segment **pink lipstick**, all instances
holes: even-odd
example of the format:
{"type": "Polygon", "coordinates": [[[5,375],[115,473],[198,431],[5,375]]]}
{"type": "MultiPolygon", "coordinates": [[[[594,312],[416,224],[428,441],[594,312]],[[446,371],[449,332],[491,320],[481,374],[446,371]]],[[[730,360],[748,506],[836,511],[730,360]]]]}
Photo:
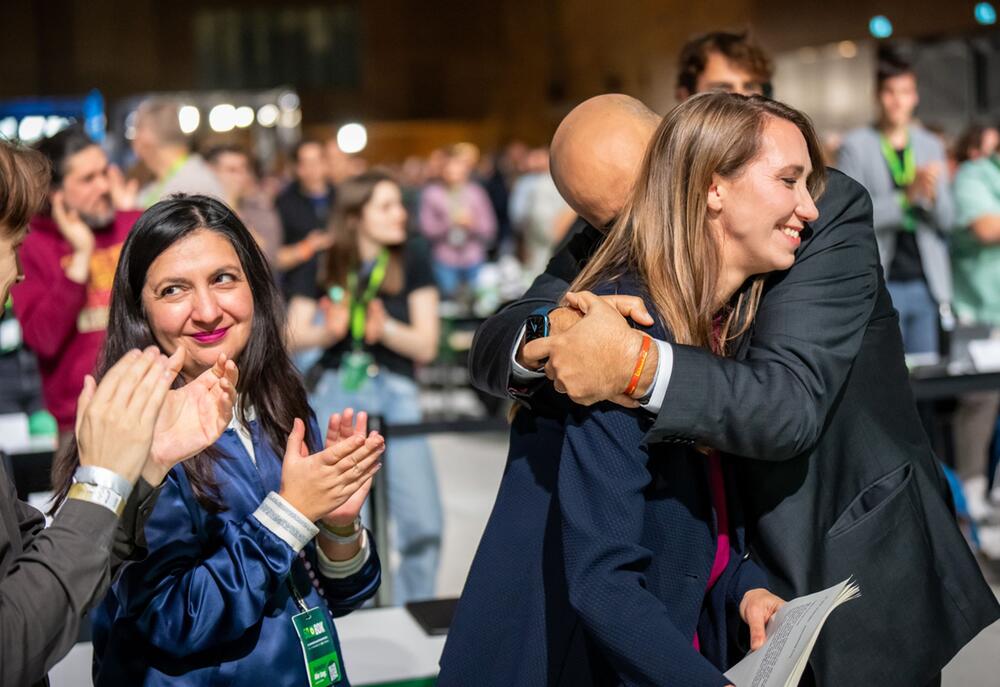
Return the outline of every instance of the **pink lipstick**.
{"type": "Polygon", "coordinates": [[[222,328],[213,331],[194,334],[192,336],[198,343],[205,344],[209,344],[214,343],[224,338],[229,328],[222,328]]]}

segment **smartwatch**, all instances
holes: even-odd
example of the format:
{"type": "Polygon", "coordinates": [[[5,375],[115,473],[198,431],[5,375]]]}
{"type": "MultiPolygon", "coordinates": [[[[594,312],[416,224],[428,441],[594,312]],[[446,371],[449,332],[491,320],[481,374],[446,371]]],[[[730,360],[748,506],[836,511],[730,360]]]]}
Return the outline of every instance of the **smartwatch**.
{"type": "MultiPolygon", "coordinates": [[[[560,306],[554,305],[545,305],[535,310],[527,318],[525,322],[524,343],[527,343],[533,340],[549,336],[550,332],[550,326],[549,313],[560,306]]],[[[541,361],[543,366],[547,362],[547,358],[541,361]]]]}

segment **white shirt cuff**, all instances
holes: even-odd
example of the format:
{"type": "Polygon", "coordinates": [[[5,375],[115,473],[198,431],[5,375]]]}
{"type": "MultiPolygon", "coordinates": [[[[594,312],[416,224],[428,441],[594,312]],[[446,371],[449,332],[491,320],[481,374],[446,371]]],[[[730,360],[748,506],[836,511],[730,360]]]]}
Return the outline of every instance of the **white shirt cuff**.
{"type": "Polygon", "coordinates": [[[522,325],[519,333],[515,341],[513,349],[511,353],[512,365],[512,377],[514,382],[520,385],[529,384],[539,379],[545,378],[544,372],[530,370],[521,365],[517,360],[517,353],[523,341],[526,325],[522,325]]]}
{"type": "Polygon", "coordinates": [[[649,401],[641,406],[652,414],[657,415],[661,409],[670,380],[672,372],[673,358],[671,345],[664,341],[653,339],[658,349],[658,360],[656,374],[653,381],[649,401]]]}
{"type": "Polygon", "coordinates": [[[276,492],[270,492],[252,515],[265,527],[286,543],[296,552],[301,551],[319,532],[318,528],[276,492]]]}
{"type": "Polygon", "coordinates": [[[363,530],[360,535],[361,543],[361,548],[352,558],[341,561],[334,561],[328,558],[323,551],[321,546],[317,546],[317,567],[322,575],[330,579],[342,579],[358,573],[368,561],[371,550],[367,530],[363,530]]]}

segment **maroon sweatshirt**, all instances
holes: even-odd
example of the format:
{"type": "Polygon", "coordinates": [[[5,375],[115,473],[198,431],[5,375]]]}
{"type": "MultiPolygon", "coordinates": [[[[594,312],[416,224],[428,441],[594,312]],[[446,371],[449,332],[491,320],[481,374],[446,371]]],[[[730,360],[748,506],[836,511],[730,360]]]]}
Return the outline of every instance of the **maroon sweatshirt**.
{"type": "Polygon", "coordinates": [[[26,280],[12,289],[14,313],[21,326],[26,345],[36,353],[43,382],[43,392],[47,407],[57,420],[60,430],[68,430],[74,427],[76,403],[83,386],[84,376],[93,371],[106,332],[112,283],[123,242],[141,212],[118,212],[109,227],[95,230],[95,249],[90,261],[90,273],[86,284],[77,284],[65,276],[64,268],[73,253],[51,216],[39,215],[32,219],[29,233],[19,253],[26,280]]]}

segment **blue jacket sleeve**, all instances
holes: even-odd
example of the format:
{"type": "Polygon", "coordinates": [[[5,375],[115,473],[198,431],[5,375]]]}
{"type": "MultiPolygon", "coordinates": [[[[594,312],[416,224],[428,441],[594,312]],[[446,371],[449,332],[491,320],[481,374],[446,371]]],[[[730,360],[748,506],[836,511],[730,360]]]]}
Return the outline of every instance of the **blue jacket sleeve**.
{"type": "Polygon", "coordinates": [[[204,650],[237,639],[260,620],[268,603],[285,579],[297,554],[286,544],[251,515],[240,522],[227,521],[219,532],[207,537],[202,531],[202,511],[195,501],[183,471],[179,466],[170,473],[146,528],[149,553],[146,559],[132,563],[124,568],[114,588],[123,613],[134,619],[137,630],[152,644],[169,655],[181,656],[204,650]]]}
{"type": "Polygon", "coordinates": [[[644,573],[651,561],[652,552],[640,544],[645,500],[644,491],[651,479],[647,467],[648,455],[639,442],[622,439],[641,435],[636,413],[605,402],[588,408],[576,407],[567,423],[558,478],[558,500],[563,522],[563,542],[569,600],[589,632],[625,685],[664,685],[712,686],[729,684],[720,671],[693,649],[691,639],[683,635],[669,616],[665,605],[646,588],[644,573]]]}

